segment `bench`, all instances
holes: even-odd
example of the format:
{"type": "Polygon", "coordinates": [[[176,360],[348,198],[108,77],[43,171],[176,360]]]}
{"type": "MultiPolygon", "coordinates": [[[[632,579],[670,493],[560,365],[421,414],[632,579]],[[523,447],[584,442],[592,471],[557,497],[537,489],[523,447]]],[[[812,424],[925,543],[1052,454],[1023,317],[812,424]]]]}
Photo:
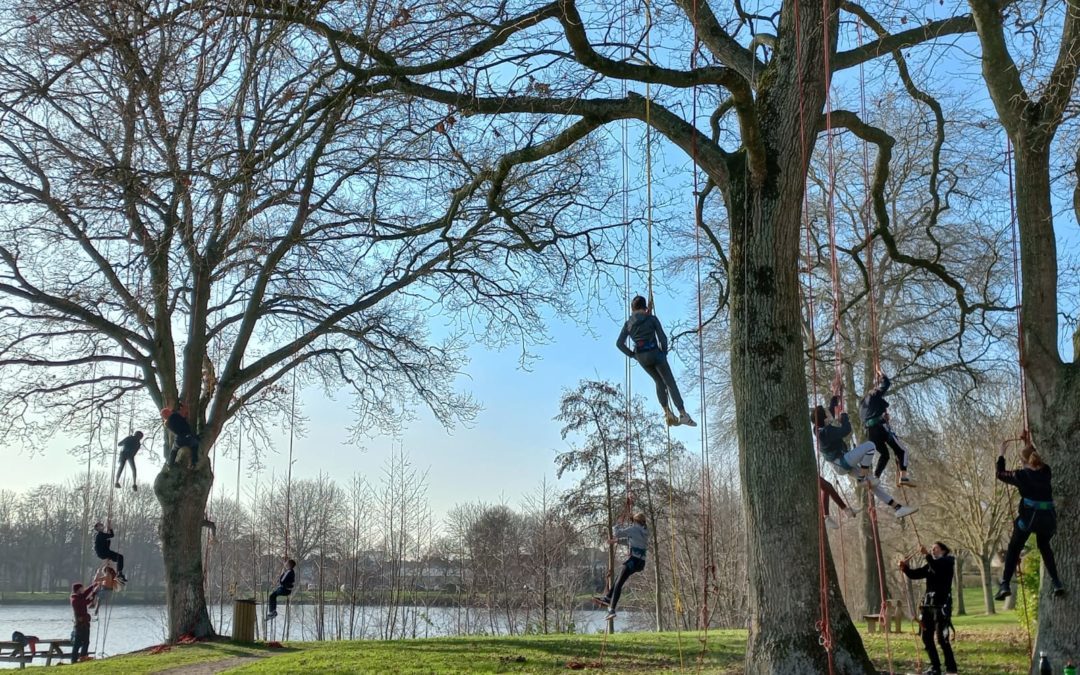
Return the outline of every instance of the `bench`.
{"type": "Polygon", "coordinates": [[[867,632],[872,634],[879,630],[886,633],[901,633],[904,614],[900,607],[899,601],[890,599],[885,602],[885,608],[884,615],[880,613],[867,614],[863,615],[863,619],[867,621],[867,632]]]}
{"type": "Polygon", "coordinates": [[[47,639],[39,640],[37,650],[29,654],[20,643],[9,641],[0,641],[0,662],[18,663],[20,668],[25,668],[26,664],[31,663],[36,659],[44,659],[47,665],[52,665],[54,660],[58,662],[71,659],[73,642],[69,639],[47,639]]]}

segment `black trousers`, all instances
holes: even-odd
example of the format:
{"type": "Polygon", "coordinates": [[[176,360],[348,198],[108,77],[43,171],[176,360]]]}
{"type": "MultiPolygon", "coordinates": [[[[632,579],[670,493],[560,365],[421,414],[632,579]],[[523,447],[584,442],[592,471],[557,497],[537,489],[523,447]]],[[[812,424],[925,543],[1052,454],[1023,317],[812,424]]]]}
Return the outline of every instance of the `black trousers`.
{"type": "Polygon", "coordinates": [[[1019,516],[1014,522],[1013,530],[1007,550],[1002,581],[1009,584],[1014,574],[1024,547],[1031,534],[1035,534],[1037,546],[1052,581],[1060,581],[1053,551],[1050,542],[1056,531],[1056,512],[1052,510],[1038,510],[1022,507],[1019,516]]]}
{"type": "Polygon", "coordinates": [[[612,612],[616,610],[621,595],[622,589],[627,580],[634,574],[643,570],[645,566],[645,559],[630,556],[623,564],[616,582],[611,591],[609,606],[612,612]]]}
{"type": "Polygon", "coordinates": [[[111,550],[102,553],[98,553],[98,557],[102,560],[110,560],[115,562],[117,566],[117,573],[122,574],[124,567],[124,556],[115,551],[111,550]]]}
{"type": "Polygon", "coordinates": [[[648,375],[654,380],[657,398],[663,408],[669,409],[669,398],[679,412],[684,411],[684,403],[665,354],[658,349],[636,352],[635,356],[639,363],[648,375]]]}
{"type": "Polygon", "coordinates": [[[76,621],[72,635],[72,639],[73,643],[72,647],[71,662],[75,663],[79,658],[88,656],[90,637],[90,624],[88,619],[85,621],[76,621]]]}
{"type": "Polygon", "coordinates": [[[286,597],[292,594],[292,589],[286,589],[282,586],[278,585],[270,594],[268,598],[268,608],[270,612],[276,612],[277,600],[278,597],[286,597]]]}
{"type": "Polygon", "coordinates": [[[119,466],[115,482],[119,483],[125,468],[125,464],[130,464],[133,483],[137,482],[137,473],[133,454],[131,455],[122,452],[119,458],[119,466]]]}
{"type": "Polygon", "coordinates": [[[190,458],[191,466],[196,466],[198,459],[198,453],[200,440],[197,435],[193,435],[181,436],[176,438],[171,449],[169,461],[170,464],[175,464],[176,456],[180,447],[188,447],[191,453],[190,458]]]}
{"type": "Polygon", "coordinates": [[[944,659],[946,672],[957,672],[957,666],[950,639],[950,634],[952,630],[951,617],[951,602],[941,606],[936,607],[926,605],[922,606],[921,621],[922,630],[921,636],[932,670],[936,673],[941,673],[941,664],[935,644],[935,636],[941,648],[942,655],[944,659]]]}
{"type": "Polygon", "coordinates": [[[889,433],[882,423],[867,428],[867,439],[874,443],[878,455],[878,459],[874,475],[879,478],[883,473],[888,463],[890,455],[889,448],[896,454],[897,461],[901,469],[907,470],[907,459],[905,450],[889,433]]]}

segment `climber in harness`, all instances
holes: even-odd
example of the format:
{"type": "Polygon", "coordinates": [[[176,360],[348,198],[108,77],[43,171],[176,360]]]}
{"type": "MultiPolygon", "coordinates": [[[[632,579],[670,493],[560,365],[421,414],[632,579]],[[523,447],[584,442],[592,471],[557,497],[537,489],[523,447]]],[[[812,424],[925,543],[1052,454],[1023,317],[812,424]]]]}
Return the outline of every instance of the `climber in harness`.
{"type": "Polygon", "coordinates": [[[953,628],[951,620],[952,600],[951,596],[955,565],[955,560],[950,551],[949,547],[942,542],[936,542],[929,551],[924,547],[920,547],[920,553],[925,556],[925,564],[920,567],[910,567],[907,559],[900,562],[900,569],[905,576],[911,579],[926,579],[926,591],[921,604],[921,635],[930,663],[929,675],[941,675],[941,664],[935,644],[935,635],[940,646],[945,665],[945,672],[949,674],[957,673],[957,666],[950,639],[953,628]]]}
{"type": "Polygon", "coordinates": [[[657,397],[663,409],[666,421],[669,426],[681,425],[696,426],[696,423],[685,410],[684,403],[667,360],[668,344],[667,337],[659,320],[651,314],[646,299],[641,296],[636,296],[631,303],[632,312],[619,335],[617,342],[617,348],[628,357],[635,358],[646,372],[655,381],[657,397]],[[672,402],[680,414],[676,416],[671,410],[672,402]],[[629,348],[626,343],[628,338],[633,340],[633,349],[629,348]]]}
{"type": "Polygon", "coordinates": [[[185,403],[181,402],[176,408],[168,407],[162,409],[161,416],[167,428],[174,436],[174,440],[169,457],[169,465],[175,465],[178,451],[183,447],[188,447],[190,451],[190,467],[195,469],[198,459],[198,453],[200,440],[197,435],[193,432],[188,419],[189,412],[185,403]]]}
{"type": "Polygon", "coordinates": [[[895,453],[900,470],[897,482],[897,487],[915,487],[915,483],[908,475],[908,454],[905,447],[899,442],[889,423],[888,402],[884,397],[891,384],[890,379],[879,369],[877,375],[878,384],[864,396],[860,403],[860,416],[866,431],[868,440],[874,443],[879,456],[874,474],[879,480],[889,461],[889,448],[895,453]]]}
{"type": "Polygon", "coordinates": [[[132,479],[132,487],[133,491],[137,491],[137,473],[134,458],[141,446],[141,441],[144,435],[142,431],[135,431],[135,433],[125,438],[118,444],[121,449],[119,457],[119,468],[116,476],[115,487],[120,489],[121,485],[121,480],[126,464],[130,464],[130,468],[132,479]]]}
{"type": "Polygon", "coordinates": [[[853,432],[848,414],[842,410],[841,396],[833,396],[828,412],[822,405],[816,406],[811,415],[819,450],[824,458],[832,464],[834,470],[857,481],[866,483],[878,499],[892,508],[894,515],[899,519],[917,512],[917,507],[905,506],[896,501],[880,485],[880,481],[869,472],[870,461],[875,448],[874,442],[867,442],[849,450],[846,438],[853,432]]]}
{"type": "Polygon", "coordinates": [[[614,544],[620,541],[626,541],[629,549],[629,557],[624,561],[617,580],[612,588],[605,595],[593,597],[599,604],[608,606],[609,610],[606,616],[606,620],[612,620],[616,618],[616,611],[623,587],[630,576],[645,569],[648,541],[647,523],[645,513],[636,513],[629,524],[617,524],[613,529],[613,536],[609,541],[614,544]]]}
{"type": "Polygon", "coordinates": [[[111,540],[114,535],[113,529],[111,527],[111,521],[107,521],[108,525],[103,525],[100,521],[94,525],[95,534],[94,547],[95,553],[99,559],[116,562],[117,579],[126,584],[127,580],[123,573],[124,565],[124,556],[121,554],[111,549],[111,540]]]}
{"type": "Polygon", "coordinates": [[[1051,485],[1052,474],[1050,466],[1044,462],[1026,433],[1019,439],[1005,440],[1001,443],[999,456],[996,461],[996,476],[998,480],[1017,487],[1021,497],[1005,559],[1002,578],[995,599],[1000,601],[1011,595],[1010,583],[1020,558],[1021,553],[1030,535],[1035,533],[1037,546],[1051,581],[1055,598],[1064,595],[1065,589],[1059,577],[1054,554],[1050,542],[1056,531],[1056,514],[1051,485]],[[1020,454],[1023,467],[1015,471],[1006,470],[1005,452],[1011,440],[1019,440],[1026,443],[1020,454]]]}

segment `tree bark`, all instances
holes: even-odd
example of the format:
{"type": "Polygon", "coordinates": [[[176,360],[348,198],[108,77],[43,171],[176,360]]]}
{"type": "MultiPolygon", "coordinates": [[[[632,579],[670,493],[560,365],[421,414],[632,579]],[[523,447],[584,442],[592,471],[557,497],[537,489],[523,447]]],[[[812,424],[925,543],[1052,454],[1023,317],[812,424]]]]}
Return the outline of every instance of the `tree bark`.
{"type": "Polygon", "coordinates": [[[195,469],[190,469],[188,456],[182,448],[175,466],[165,465],[155,479],[154,490],[161,507],[159,530],[165,569],[168,622],[168,642],[176,642],[181,636],[189,634],[197,638],[214,637],[215,633],[206,605],[202,549],[202,530],[207,499],[210,493],[213,477],[207,452],[209,447],[205,446],[200,449],[200,460],[195,469]]]}
{"type": "Polygon", "coordinates": [[[963,592],[964,588],[963,577],[963,570],[965,557],[958,554],[955,558],[954,592],[956,613],[957,616],[966,616],[966,607],[963,592]]]}
{"type": "Polygon", "coordinates": [[[989,615],[996,613],[993,597],[994,593],[994,581],[991,568],[992,559],[990,556],[980,557],[980,576],[982,585],[985,613],[989,615]]]}

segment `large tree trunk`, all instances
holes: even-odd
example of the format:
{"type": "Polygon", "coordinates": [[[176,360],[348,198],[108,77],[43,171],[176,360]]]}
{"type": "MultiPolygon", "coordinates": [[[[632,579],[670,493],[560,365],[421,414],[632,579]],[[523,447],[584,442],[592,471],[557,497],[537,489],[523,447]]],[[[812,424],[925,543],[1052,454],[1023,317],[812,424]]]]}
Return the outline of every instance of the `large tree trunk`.
{"type": "Polygon", "coordinates": [[[208,457],[208,447],[200,448],[200,461],[195,469],[189,469],[188,454],[182,449],[175,466],[164,465],[154,482],[154,490],[161,507],[159,530],[164,560],[168,619],[168,642],[176,642],[182,635],[190,634],[198,638],[213,637],[215,633],[207,609],[204,588],[204,573],[202,559],[202,530],[207,499],[210,493],[213,477],[208,457]]]}
{"type": "MultiPolygon", "coordinates": [[[[881,572],[885,562],[881,549],[879,537],[874,537],[874,525],[871,519],[871,513],[868,504],[868,492],[864,486],[859,486],[856,491],[863,509],[859,515],[859,527],[863,568],[863,597],[864,601],[863,612],[874,615],[880,611],[883,600],[888,597],[887,577],[882,577],[881,572]]],[[[875,507],[886,507],[875,502],[875,507]]]]}
{"type": "MultiPolygon", "coordinates": [[[[734,179],[725,194],[731,226],[731,374],[737,414],[743,501],[747,519],[750,625],[746,662],[747,674],[828,673],[828,654],[820,644],[816,624],[822,619],[819,586],[821,526],[817,507],[817,472],[807,413],[807,391],[801,324],[798,278],[801,203],[805,173],[797,170],[800,151],[797,130],[786,145],[771,149],[770,174],[761,190],[734,179]]],[[[835,673],[872,673],[872,666],[842,601],[828,544],[824,543],[828,609],[835,673]]],[[[794,100],[786,102],[787,119],[763,119],[764,125],[798,125],[789,113],[798,108],[794,100]]],[[[731,158],[729,169],[732,176],[745,176],[741,153],[731,158]]]]}
{"type": "Polygon", "coordinates": [[[963,592],[964,590],[963,569],[965,557],[961,555],[956,555],[955,560],[954,591],[956,616],[966,616],[966,605],[963,592]]]}

